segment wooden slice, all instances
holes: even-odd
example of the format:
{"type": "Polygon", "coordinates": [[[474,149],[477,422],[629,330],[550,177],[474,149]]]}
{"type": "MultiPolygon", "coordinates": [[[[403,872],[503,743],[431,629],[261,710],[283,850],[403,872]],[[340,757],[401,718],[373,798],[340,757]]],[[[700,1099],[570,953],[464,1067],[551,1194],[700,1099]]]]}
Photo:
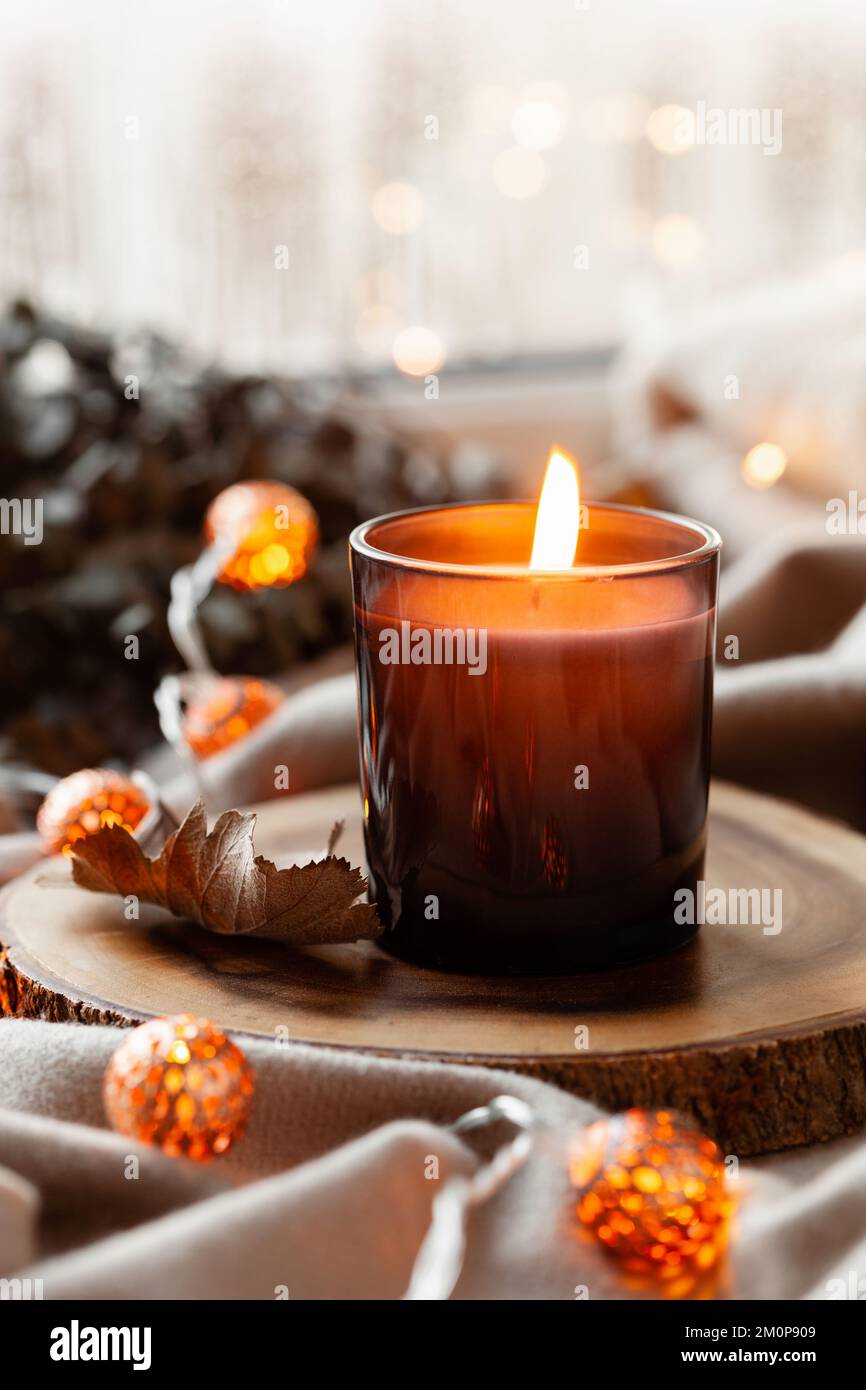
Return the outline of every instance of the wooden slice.
{"type": "MultiPolygon", "coordinates": [[[[665,1105],[689,1111],[731,1152],[746,1155],[829,1138],[866,1123],[866,838],[786,804],[723,784],[712,793],[708,882],[719,887],[783,889],[783,928],[779,935],[766,934],[761,925],[705,926],[694,942],[676,954],[614,971],[563,978],[489,979],[438,973],[404,964],[369,943],[298,951],[273,944],[218,937],[145,908],[139,923],[124,921],[121,900],[87,893],[63,880],[68,866],[55,860],[6,888],[0,931],[6,950],[1,976],[7,1011],[46,1018],[123,1023],[188,1010],[214,1018],[232,1030],[267,1036],[284,1029],[292,1040],[394,1055],[508,1068],[546,1080],[616,1111],[632,1105],[665,1105]]],[[[347,818],[342,853],[362,863],[361,829],[356,787],[271,802],[260,809],[256,848],[281,864],[322,851],[334,819],[347,818]]]]}

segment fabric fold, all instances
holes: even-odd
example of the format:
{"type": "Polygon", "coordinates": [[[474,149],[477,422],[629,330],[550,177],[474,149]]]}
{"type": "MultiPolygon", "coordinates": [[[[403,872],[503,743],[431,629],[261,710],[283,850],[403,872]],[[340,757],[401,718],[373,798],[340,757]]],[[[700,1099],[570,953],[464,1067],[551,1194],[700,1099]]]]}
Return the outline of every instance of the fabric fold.
{"type": "MultiPolygon", "coordinates": [[[[110,1028],[3,1019],[0,1038],[0,1233],[18,1232],[1,1246],[6,1277],[42,1281],[42,1296],[49,1299],[398,1299],[404,1294],[437,1192],[455,1174],[468,1175],[505,1135],[482,1133],[471,1147],[448,1130],[461,1113],[506,1091],[533,1105],[542,1123],[529,1162],[471,1221],[464,1270],[454,1295],[457,1299],[534,1301],[650,1297],[658,1290],[635,1288],[577,1224],[567,1160],[577,1133],[599,1115],[588,1103],[525,1077],[478,1068],[364,1057],[347,1051],[242,1038],[258,1085],[249,1131],[227,1158],[204,1168],[166,1158],[107,1130],[101,1107],[101,1075],[122,1033],[110,1028]]],[[[866,1279],[866,1145],[852,1139],[740,1165],[731,1185],[740,1199],[731,1250],[715,1288],[717,1298],[840,1297],[838,1280],[866,1279]]]]}

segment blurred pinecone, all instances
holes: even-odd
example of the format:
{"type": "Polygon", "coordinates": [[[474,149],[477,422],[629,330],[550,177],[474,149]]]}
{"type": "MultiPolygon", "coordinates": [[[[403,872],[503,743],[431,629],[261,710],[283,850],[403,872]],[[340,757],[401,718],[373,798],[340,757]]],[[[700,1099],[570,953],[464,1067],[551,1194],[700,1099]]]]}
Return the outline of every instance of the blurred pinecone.
{"type": "MultiPolygon", "coordinates": [[[[381,512],[450,498],[460,493],[460,465],[413,442],[355,426],[302,387],[267,377],[237,376],[198,363],[159,336],[144,334],[116,341],[43,315],[19,301],[0,318],[0,462],[4,498],[44,498],[44,540],[27,546],[21,537],[0,536],[0,665],[0,757],[17,758],[59,774],[115,759],[130,762],[159,736],[151,694],[164,672],[181,668],[165,624],[171,574],[201,551],[201,523],[209,501],[228,484],[244,478],[275,478],[296,486],[315,507],[321,523],[322,545],[308,576],[289,589],[247,596],[219,586],[206,601],[202,614],[212,659],[219,670],[272,675],[351,637],[346,539],[353,525],[381,512]],[[138,659],[125,658],[128,636],[138,637],[138,659]]],[[[482,459],[473,479],[474,496],[502,495],[506,484],[491,461],[482,459]]]]}

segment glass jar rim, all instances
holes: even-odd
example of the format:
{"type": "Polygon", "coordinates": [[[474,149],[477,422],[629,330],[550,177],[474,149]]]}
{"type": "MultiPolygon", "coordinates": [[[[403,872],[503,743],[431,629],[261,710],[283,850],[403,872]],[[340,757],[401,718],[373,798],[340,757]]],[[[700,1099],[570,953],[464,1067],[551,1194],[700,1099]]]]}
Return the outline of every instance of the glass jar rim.
{"type": "Polygon", "coordinates": [[[439,503],[387,513],[363,522],[354,528],[349,537],[350,550],[368,559],[400,569],[443,575],[508,579],[520,578],[570,580],[614,579],[645,574],[670,572],[700,564],[721,550],[723,542],[718,532],[712,527],[695,519],[671,512],[619,503],[583,503],[588,510],[611,511],[656,520],[694,532],[702,541],[696,548],[677,555],[616,564],[574,566],[568,569],[530,569],[528,565],[465,564],[461,562],[432,560],[403,555],[373,546],[366,537],[373,528],[410,517],[451,511],[501,507],[536,507],[538,502],[528,499],[504,499],[493,501],[439,503]]]}

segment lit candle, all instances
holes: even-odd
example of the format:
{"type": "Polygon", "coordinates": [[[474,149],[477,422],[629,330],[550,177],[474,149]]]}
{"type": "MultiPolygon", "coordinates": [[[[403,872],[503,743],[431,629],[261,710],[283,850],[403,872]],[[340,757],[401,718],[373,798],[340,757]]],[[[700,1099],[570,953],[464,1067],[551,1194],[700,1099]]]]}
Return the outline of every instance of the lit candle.
{"type": "Polygon", "coordinates": [[[580,510],[576,475],[570,460],[554,455],[538,510],[523,502],[431,508],[379,518],[357,528],[351,538],[360,710],[361,771],[371,888],[385,924],[384,946],[423,964],[500,973],[550,973],[598,967],[651,955],[682,945],[696,929],[675,920],[675,892],[698,885],[704,863],[719,536],[710,528],[682,517],[607,504],[580,510]]]}

